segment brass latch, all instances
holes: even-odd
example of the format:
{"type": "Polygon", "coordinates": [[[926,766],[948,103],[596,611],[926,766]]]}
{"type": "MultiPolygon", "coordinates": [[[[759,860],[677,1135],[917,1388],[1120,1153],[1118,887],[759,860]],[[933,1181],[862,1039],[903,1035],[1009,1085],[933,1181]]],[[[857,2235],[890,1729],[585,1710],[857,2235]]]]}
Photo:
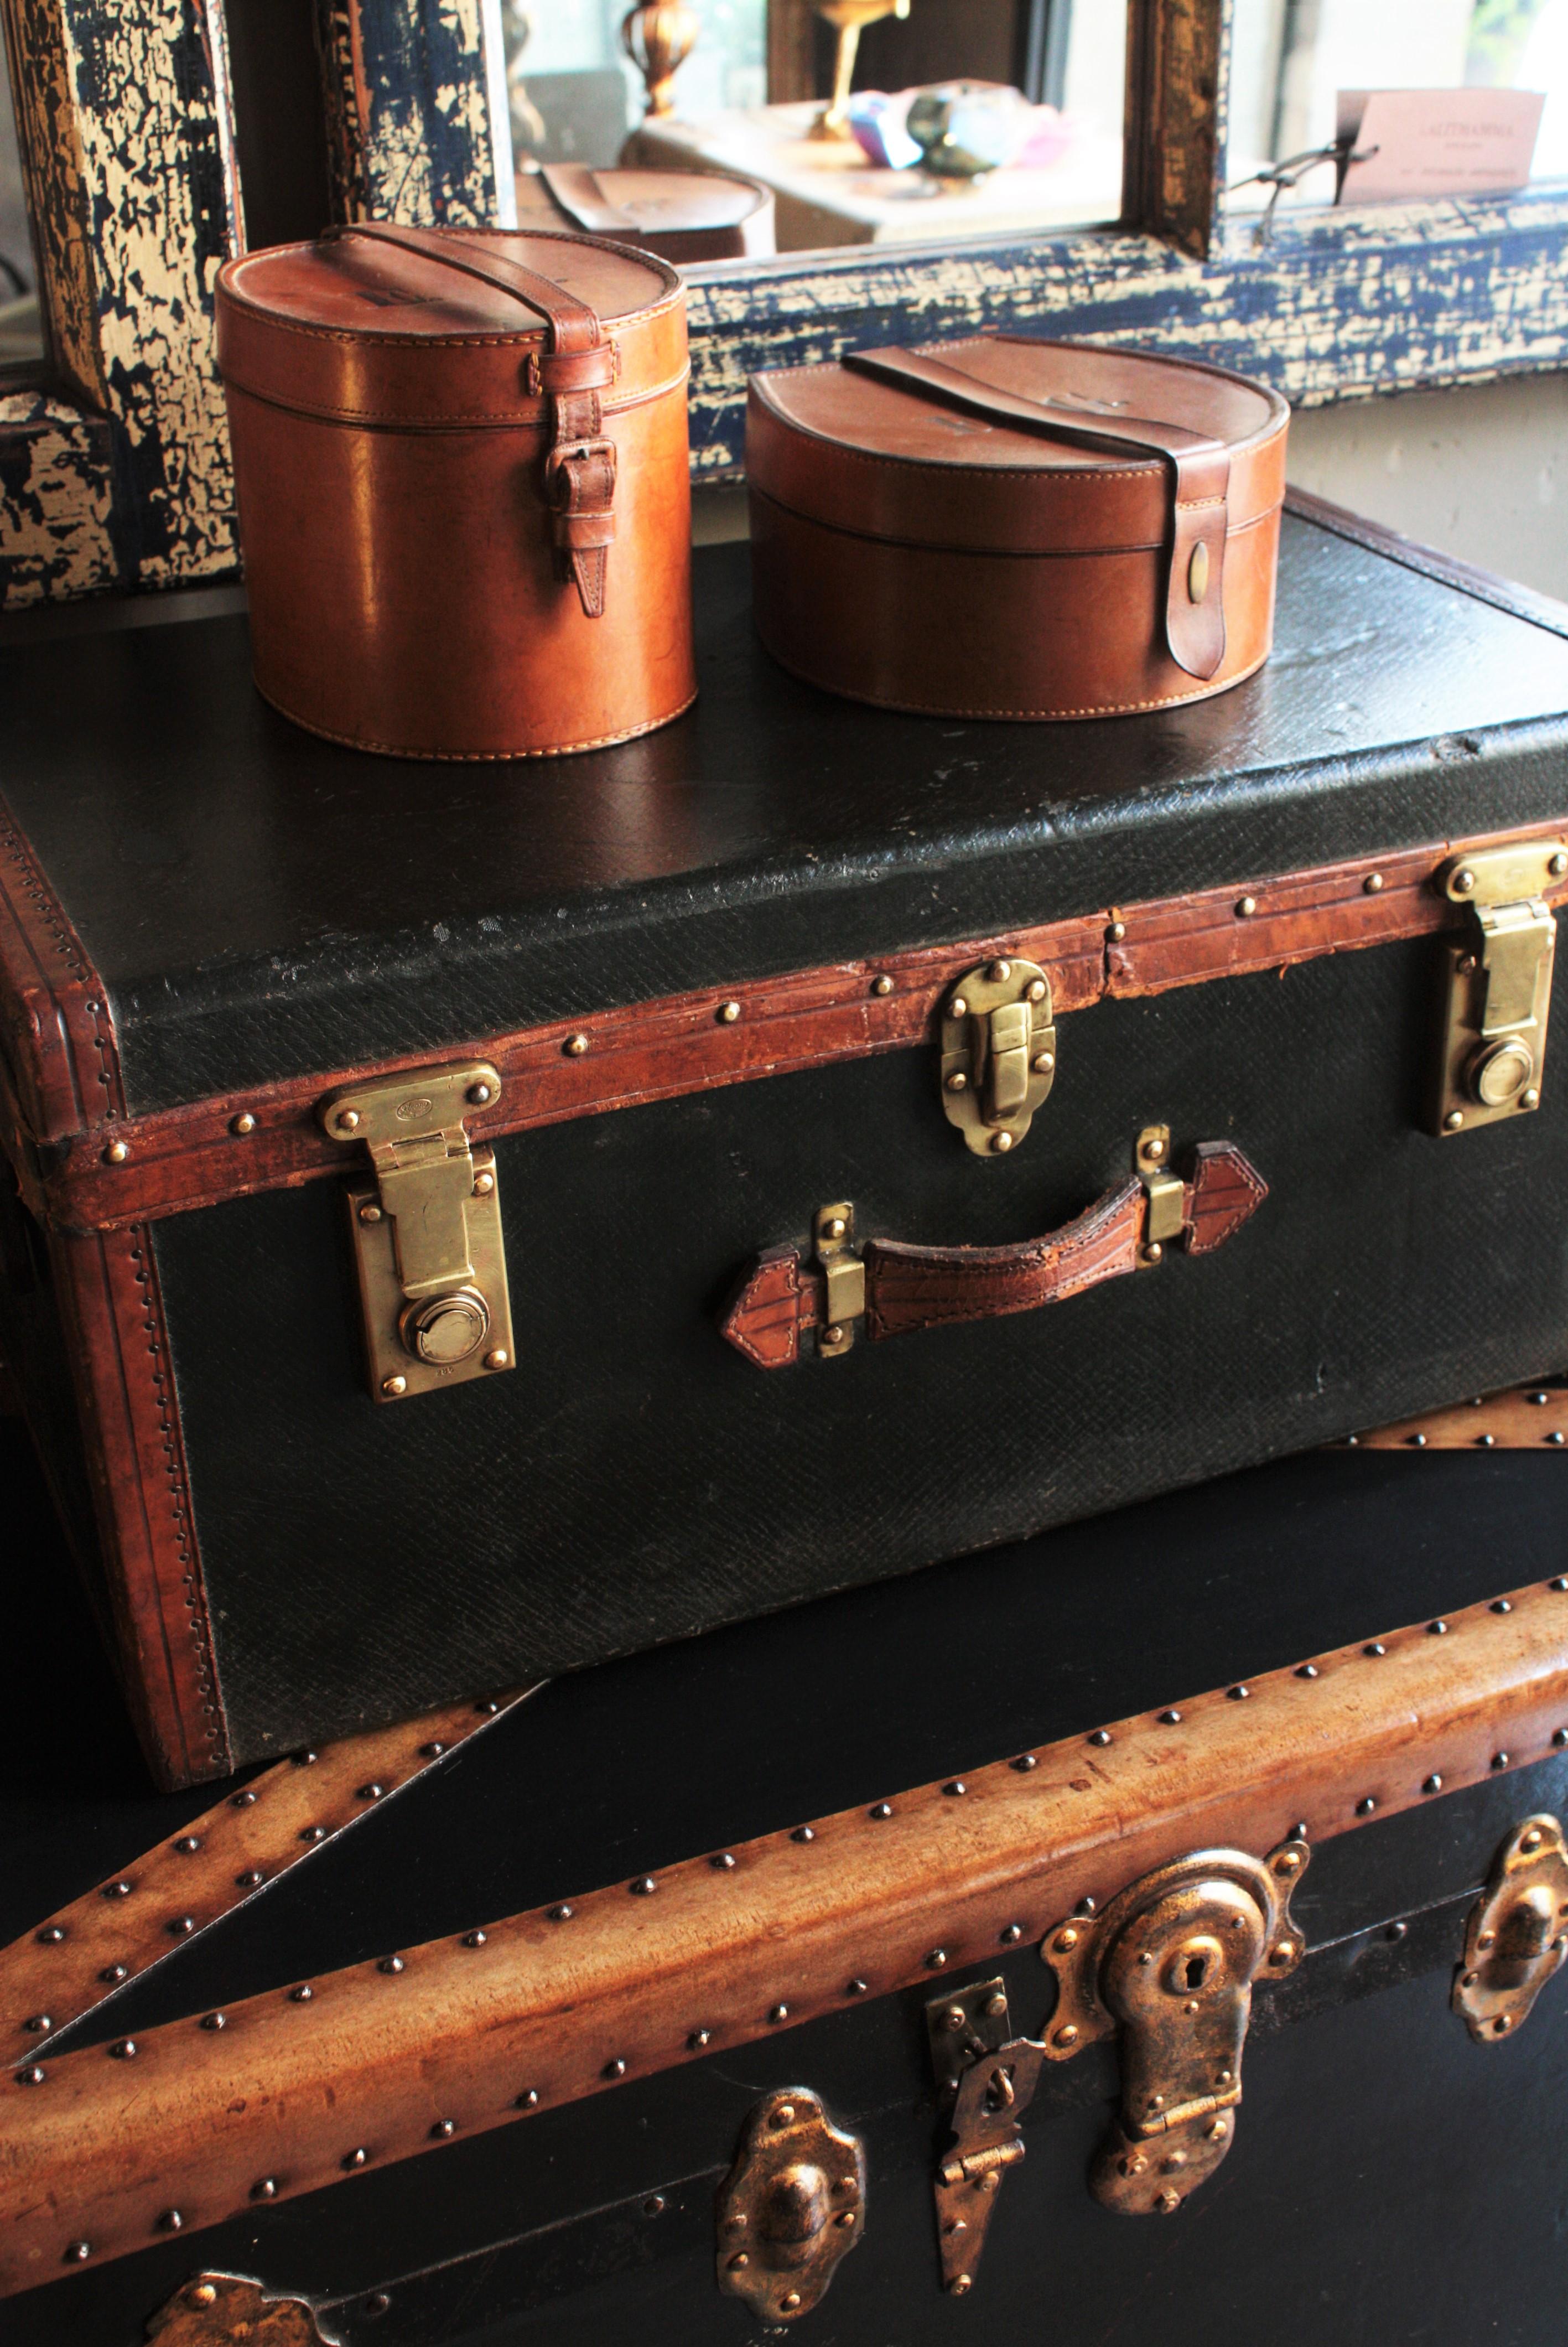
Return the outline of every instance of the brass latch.
{"type": "Polygon", "coordinates": [[[1523,1820],[1499,1849],[1486,1890],[1470,1916],[1463,1958],[1453,1981],[1452,2005],[1478,2042],[1490,2045],[1512,2033],[1527,2019],[1538,1994],[1568,1957],[1568,1855],[1558,1819],[1542,1813],[1523,1820]]]}
{"type": "Polygon", "coordinates": [[[1050,983],[1044,969],[1029,960],[997,958],[958,979],[942,1010],[940,1077],[944,1112],[976,1154],[1005,1153],[1026,1135],[1033,1115],[1048,1096],[1054,1080],[1056,1048],[1050,983]]]}
{"type": "Polygon", "coordinates": [[[852,1203],[839,1202],[818,1208],[814,1220],[815,1259],[824,1276],[825,1317],[816,1339],[819,1358],[835,1358],[847,1352],[853,1343],[855,1324],[866,1311],[866,1270],[853,1245],[855,1214],[852,1203]]]}
{"type": "Polygon", "coordinates": [[[953,2140],[938,2163],[934,2189],[943,2289],[954,2296],[970,2290],[990,2217],[1006,2171],[1025,2157],[1019,2122],[1036,2088],[1046,2048],[1035,2040],[1012,2037],[1005,1984],[999,1976],[927,2003],[926,2014],[934,2071],[948,2107],[953,2140]]]}
{"type": "Polygon", "coordinates": [[[866,2162],[862,2141],[833,2127],[819,2098],[807,2088],[788,2088],[764,2096],[749,2113],[735,2160],[719,2196],[717,2274],[721,2289],[746,2300],[754,2316],[767,2323],[786,2322],[810,2311],[823,2298],[844,2255],[857,2245],[865,2229],[866,2162]]]}
{"type": "Polygon", "coordinates": [[[1445,867],[1440,884],[1450,901],[1468,907],[1476,918],[1468,937],[1446,945],[1445,1010],[1435,1114],[1436,1131],[1450,1135],[1537,1108],[1540,1103],[1555,942],[1555,918],[1543,898],[1550,881],[1568,872],[1568,853],[1553,841],[1481,851],[1457,858],[1445,867]]]}
{"type": "Polygon", "coordinates": [[[1157,1265],[1163,1258],[1165,1245],[1183,1235],[1186,1185],[1170,1171],[1171,1129],[1163,1124],[1146,1127],[1139,1134],[1135,1149],[1135,1166],[1147,1197],[1144,1233],[1138,1257],[1142,1266],[1157,1265]]]}
{"type": "Polygon", "coordinates": [[[500,1209],[493,1151],[471,1148],[464,1122],[465,1110],[490,1106],[500,1093],[500,1078],[492,1064],[477,1061],[410,1072],[347,1088],[320,1104],[317,1118],[333,1140],[367,1149],[374,1179],[347,1189],[373,1397],[388,1401],[512,1368],[514,1352],[500,1209]]]}
{"type": "Polygon", "coordinates": [[[145,2335],[151,2347],[331,2347],[311,2305],[301,2298],[272,2296],[257,2281],[210,2270],[192,2276],[147,2321],[145,2335]]]}
{"type": "Polygon", "coordinates": [[[1290,1893],[1309,1863],[1306,1842],[1292,1839],[1262,1860],[1228,1849],[1200,1852],[1156,1870],[1123,1891],[1097,1916],[1072,1915],[1046,1936],[1040,1952],[1058,1982],[1058,2001],[1045,2034],[1044,2054],[1052,2060],[1071,2059],[1088,2043],[1120,2030],[1122,2055],[1121,2111],[1090,2168],[1090,2189],[1102,2205],[1123,2213],[1172,2213],[1217,2168],[1230,2148],[1255,1980],[1284,1977],[1300,1962],[1304,1943],[1289,1912],[1290,1893]]]}

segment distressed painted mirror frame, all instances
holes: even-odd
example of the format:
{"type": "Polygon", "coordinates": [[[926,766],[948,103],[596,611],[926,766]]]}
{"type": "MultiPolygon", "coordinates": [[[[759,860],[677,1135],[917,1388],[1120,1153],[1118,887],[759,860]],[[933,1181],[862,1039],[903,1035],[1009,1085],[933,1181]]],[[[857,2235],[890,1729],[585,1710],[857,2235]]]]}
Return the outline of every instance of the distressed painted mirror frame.
{"type": "MultiPolygon", "coordinates": [[[[1164,344],[1222,359],[1307,404],[1564,365],[1568,351],[1568,183],[1548,183],[1506,198],[1284,213],[1263,241],[1255,215],[1227,217],[1225,200],[1230,0],[1131,0],[1123,216],[1119,226],[934,246],[861,247],[691,272],[693,472],[713,481],[740,475],[746,375],[759,367],[831,358],[854,345],[955,335],[985,325],[1164,344]]],[[[222,0],[0,0],[36,239],[48,360],[0,377],[0,604],[221,579],[236,566],[231,479],[211,342],[212,279],[242,231],[222,0]]],[[[338,215],[469,224],[497,218],[497,42],[484,37],[488,0],[318,0],[332,175],[338,215]]],[[[799,0],[784,0],[774,50],[799,47],[799,0]]]]}

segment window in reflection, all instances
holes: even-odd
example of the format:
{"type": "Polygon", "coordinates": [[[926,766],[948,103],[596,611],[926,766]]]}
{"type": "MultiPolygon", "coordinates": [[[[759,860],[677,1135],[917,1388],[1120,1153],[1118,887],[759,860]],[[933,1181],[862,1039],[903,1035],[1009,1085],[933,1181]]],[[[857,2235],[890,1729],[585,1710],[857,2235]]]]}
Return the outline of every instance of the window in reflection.
{"type": "MultiPolygon", "coordinates": [[[[1568,0],[1235,0],[1231,80],[1229,169],[1233,208],[1265,202],[1267,190],[1234,184],[1262,166],[1332,144],[1338,132],[1338,93],[1346,91],[1438,91],[1488,87],[1544,93],[1545,104],[1530,171],[1533,179],[1568,176],[1568,0]]],[[[1335,168],[1326,163],[1279,200],[1319,205],[1334,199],[1335,168]]]]}
{"type": "Polygon", "coordinates": [[[1120,0],[773,0],[775,39],[787,15],[805,96],[767,103],[768,0],[689,0],[696,41],[672,77],[668,112],[645,114],[647,93],[620,41],[628,0],[507,0],[514,143],[521,169],[557,163],[731,172],[758,181],[773,194],[779,251],[1006,233],[1115,219],[1121,208],[1126,12],[1120,0]]]}
{"type": "Polygon", "coordinates": [[[0,45],[0,368],[37,361],[43,356],[43,341],[26,193],[19,157],[4,45],[0,45]]]}

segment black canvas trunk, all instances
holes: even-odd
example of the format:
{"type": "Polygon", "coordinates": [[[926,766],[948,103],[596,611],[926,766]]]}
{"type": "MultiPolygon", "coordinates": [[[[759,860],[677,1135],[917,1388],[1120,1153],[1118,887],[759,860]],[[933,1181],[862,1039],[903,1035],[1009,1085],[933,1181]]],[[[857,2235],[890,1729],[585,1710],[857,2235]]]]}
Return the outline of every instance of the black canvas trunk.
{"type": "Polygon", "coordinates": [[[1568,1311],[1560,1197],[1568,1160],[1568,1098],[1547,1053],[1528,1112],[1446,1133],[1435,1108],[1446,969],[1485,940],[1452,877],[1472,846],[1518,834],[1542,866],[1522,894],[1544,905],[1568,887],[1543,861],[1568,846],[1568,612],[1316,512],[1286,522],[1276,656],[1250,684],[1174,713],[1065,727],[922,722],[835,702],[777,671],[752,638],[743,548],[698,558],[699,706],[658,735],[556,765],[445,769],[359,757],[294,731],[252,693],[241,620],[128,630],[5,655],[9,1147],[22,1176],[5,1286],[5,1337],[57,1487],[76,1501],[154,1766],[182,1781],[495,1685],[561,1671],[968,1552],[1556,1367],[1568,1311]],[[397,1360],[367,1363],[345,1191],[375,1206],[373,1159],[322,1103],[487,1063],[500,1098],[462,1091],[463,1132],[492,1162],[512,1307],[505,1368],[383,1399],[397,1360]],[[851,1206],[850,1245],[1000,1250],[1057,1231],[1132,1182],[1128,1274],[1028,1310],[878,1336],[876,1310],[834,1358],[825,1304],[790,1367],[762,1368],[720,1327],[756,1258],[794,1249],[808,1286],[821,1210],[851,1206]],[[1053,1082],[1016,1147],[978,1155],[946,1116],[938,1030],[956,986],[1004,958],[1040,958],[1055,999],[1053,1082]],[[1132,1148],[1157,1126],[1184,1180],[1212,1144],[1243,1153],[1268,1194],[1211,1253],[1184,1247],[1180,1209],[1155,1261],[1132,1148]]]}
{"type": "MultiPolygon", "coordinates": [[[[1486,1778],[1317,1840],[1295,1904],[1307,1953],[1290,1979],[1256,1990],[1233,2151],[1174,2219],[1125,2218],[1094,2203],[1084,2178],[1118,2096],[1118,2050],[1107,2042],[1046,2075],[1024,2121],[1025,2159],[1007,2173],[965,2304],[942,2291],[932,2185],[946,2131],[929,2055],[926,2007],[999,1976],[1019,2030],[1048,2030],[1053,1990],[1036,1942],[955,1962],[946,1976],[790,2026],[289,2201],[157,2239],[6,2301],[11,2347],[140,2347],[148,2320],[204,2274],[248,2277],[348,2347],[742,2346],[786,2334],[718,2287],[716,2204],[751,2109],[773,2090],[805,2090],[866,2145],[864,2237],[797,2333],[825,2347],[917,2347],[969,2335],[999,2347],[1038,2340],[1044,2308],[1070,2336],[1197,2347],[1288,2301],[1313,2339],[1553,2347],[1561,2333],[1555,2240],[1563,2146],[1564,1980],[1548,1983],[1513,2045],[1478,2045],[1450,2006],[1469,1917],[1503,1838],[1568,1799],[1568,1759],[1544,1740],[1486,1778]]],[[[1472,1666],[1458,1613],[1509,1583],[1542,1585],[1564,1561],[1558,1458],[1542,1447],[1481,1457],[1319,1452],[879,1589],[867,1589],[573,1677],[542,1692],[474,1747],[73,2033],[89,2047],[172,2024],[251,1996],[472,1923],[777,1829],[1228,1682],[1249,1684],[1309,1653],[1431,1618],[1455,1619],[1454,1700],[1472,1666]]],[[[6,1938],[188,1820],[190,1799],[124,1799],[128,1747],[43,1533],[21,1538],[32,1646],[7,1705],[0,1778],[6,1938]]],[[[1102,1901],[1121,1886],[1113,1847],[1100,1851],[1102,1901]]],[[[28,1478],[12,1451],[9,1483],[25,1515],[28,1478]]],[[[1279,1784],[1277,1831],[1291,1829],[1290,1784],[1279,1784]]]]}

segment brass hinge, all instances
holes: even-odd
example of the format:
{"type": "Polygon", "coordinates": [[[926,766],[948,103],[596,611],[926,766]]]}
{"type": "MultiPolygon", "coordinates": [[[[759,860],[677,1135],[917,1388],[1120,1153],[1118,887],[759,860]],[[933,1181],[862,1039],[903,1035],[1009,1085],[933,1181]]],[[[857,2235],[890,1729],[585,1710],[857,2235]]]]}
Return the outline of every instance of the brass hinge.
{"type": "Polygon", "coordinates": [[[1444,1021],[1434,1115],[1436,1131],[1450,1135],[1536,1109],[1540,1104],[1555,942],[1555,918],[1543,898],[1548,883],[1568,872],[1568,855],[1555,840],[1475,852],[1454,859],[1445,867],[1440,883],[1450,901],[1467,907],[1475,917],[1468,937],[1447,944],[1444,1021]]]}
{"type": "Polygon", "coordinates": [[[489,1062],[476,1061],[408,1072],[346,1088],[320,1103],[318,1120],[334,1141],[368,1150],[374,1181],[350,1184],[346,1194],[360,1290],[371,1390],[376,1400],[389,1401],[512,1368],[515,1360],[497,1171],[491,1150],[471,1148],[464,1121],[466,1109],[490,1106],[500,1093],[500,1076],[489,1062]]]}
{"type": "Polygon", "coordinates": [[[998,958],[964,975],[954,986],[942,1010],[939,1075],[944,1110],[972,1152],[985,1155],[1006,1153],[1027,1134],[1033,1115],[1048,1096],[1054,1080],[1057,1049],[1050,983],[1044,970],[1031,960],[998,958]]]}
{"type": "Polygon", "coordinates": [[[1300,1962],[1304,1942],[1289,1913],[1290,1894],[1309,1862],[1306,1842],[1291,1839],[1261,1861],[1235,1850],[1204,1850],[1156,1870],[1123,1891],[1096,1916],[1071,1915],[1045,1937],[1040,1952],[1057,1977],[1059,1999],[1045,2034],[1044,2054],[1052,2060],[1071,2059],[1091,2041],[1121,2032],[1122,2108],[1090,2169],[1090,2191],[1102,2205],[1123,2213],[1173,2213],[1228,2153],[1241,2095],[1241,2063],[1255,1980],[1286,1976],[1300,1962]]]}
{"type": "Polygon", "coordinates": [[[934,2188],[940,2266],[944,2290],[961,2296],[971,2288],[998,2193],[1008,2168],[1024,2158],[1024,2145],[1018,2123],[1035,2092],[1046,2048],[1035,2040],[1012,2037],[1005,1983],[999,1976],[927,2003],[926,2014],[933,2068],[947,2106],[953,2140],[938,2163],[934,2188]]]}
{"type": "Polygon", "coordinates": [[[242,2342],[264,2347],[333,2347],[310,2304],[301,2298],[272,2296],[256,2281],[218,2271],[199,2272],[146,2321],[146,2338],[155,2347],[242,2347],[242,2342]]]}
{"type": "Polygon", "coordinates": [[[1568,1957],[1568,1855],[1559,1820],[1542,1813],[1524,1819],[1499,1848],[1487,1887],[1469,1918],[1464,1954],[1454,1979],[1452,2004],[1478,2043],[1492,2044],[1512,2034],[1528,2018],[1538,1994],[1568,1957]]]}

